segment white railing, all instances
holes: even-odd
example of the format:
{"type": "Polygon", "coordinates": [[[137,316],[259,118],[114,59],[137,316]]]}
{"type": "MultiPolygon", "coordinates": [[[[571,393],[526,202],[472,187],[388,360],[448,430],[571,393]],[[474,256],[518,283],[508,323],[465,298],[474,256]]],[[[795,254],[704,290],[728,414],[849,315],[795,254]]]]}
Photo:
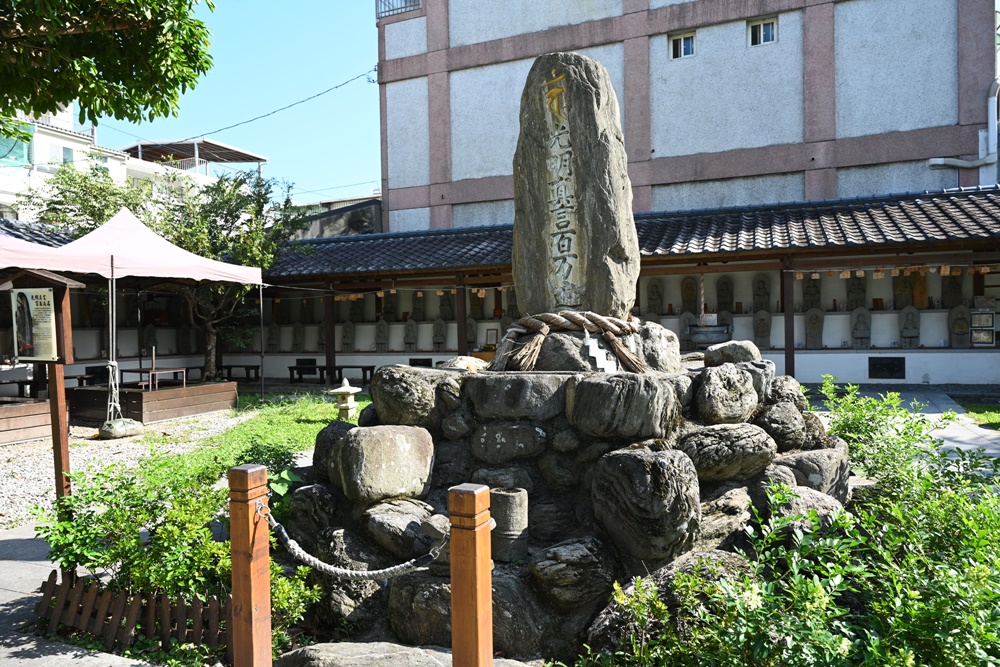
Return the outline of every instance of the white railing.
{"type": "Polygon", "coordinates": [[[376,0],[376,18],[380,18],[422,8],[422,0],[376,0]]]}

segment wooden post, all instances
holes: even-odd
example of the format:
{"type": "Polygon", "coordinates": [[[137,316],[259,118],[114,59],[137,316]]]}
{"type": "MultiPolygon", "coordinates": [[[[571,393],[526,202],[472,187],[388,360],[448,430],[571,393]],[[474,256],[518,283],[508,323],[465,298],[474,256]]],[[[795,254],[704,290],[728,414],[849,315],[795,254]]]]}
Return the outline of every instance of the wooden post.
{"type": "Polygon", "coordinates": [[[489,487],[477,484],[463,484],[449,488],[448,506],[451,522],[450,548],[452,631],[452,664],[456,667],[492,667],[493,659],[490,518],[489,510],[490,500],[489,487]]]}
{"type": "Polygon", "coordinates": [[[234,667],[270,667],[272,663],[270,587],[269,576],[269,529],[266,519],[257,514],[257,500],[267,506],[267,472],[265,466],[249,464],[230,469],[228,475],[230,491],[230,522],[232,569],[232,626],[228,632],[234,667]]]}
{"type": "Polygon", "coordinates": [[[460,356],[466,356],[470,353],[466,337],[466,321],[467,317],[466,296],[466,289],[464,285],[462,276],[457,277],[458,286],[456,290],[456,309],[455,309],[457,324],[457,354],[460,356]]]}
{"type": "Polygon", "coordinates": [[[781,297],[784,320],[785,352],[785,363],[784,374],[793,377],[795,376],[795,319],[794,296],[794,272],[789,269],[781,270],[781,297]]]}
{"type": "Polygon", "coordinates": [[[336,326],[337,322],[335,297],[331,294],[323,297],[324,309],[323,315],[326,328],[325,335],[325,363],[327,368],[326,384],[333,384],[334,367],[336,366],[336,326]]]}
{"type": "Polygon", "coordinates": [[[60,363],[48,363],[48,386],[53,447],[56,488],[56,494],[58,498],[70,495],[71,488],[68,474],[70,470],[68,413],[65,392],[64,365],[60,363]]]}

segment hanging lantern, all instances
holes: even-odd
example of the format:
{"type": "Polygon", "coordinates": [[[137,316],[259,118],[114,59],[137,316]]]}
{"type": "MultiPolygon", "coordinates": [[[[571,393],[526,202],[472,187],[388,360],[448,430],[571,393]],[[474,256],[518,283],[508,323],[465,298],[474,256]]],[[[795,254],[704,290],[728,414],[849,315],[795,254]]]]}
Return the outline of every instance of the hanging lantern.
{"type": "Polygon", "coordinates": [[[900,274],[900,270],[897,268],[893,268],[891,271],[891,275],[894,277],[898,277],[900,274]]]}
{"type": "Polygon", "coordinates": [[[437,292],[436,293],[439,297],[444,295],[444,291],[440,289],[439,289],[435,291],[437,292]]]}
{"type": "Polygon", "coordinates": [[[453,295],[457,294],[457,289],[454,289],[454,288],[450,290],[450,293],[453,295]]]}
{"type": "Polygon", "coordinates": [[[813,272],[810,277],[814,280],[820,279],[821,275],[817,272],[813,272]]]}
{"type": "Polygon", "coordinates": [[[379,298],[383,298],[384,296],[384,291],[380,290],[376,291],[376,296],[379,298]]]}
{"type": "Polygon", "coordinates": [[[851,274],[850,270],[841,270],[839,276],[842,279],[846,279],[850,278],[851,274]]]}
{"type": "Polygon", "coordinates": [[[860,278],[864,278],[865,276],[865,271],[860,269],[855,271],[855,277],[860,278]]]}
{"type": "Polygon", "coordinates": [[[942,276],[947,276],[951,275],[951,267],[948,265],[942,265],[940,270],[942,276]]]}
{"type": "Polygon", "coordinates": [[[934,274],[938,272],[938,267],[920,267],[920,272],[923,273],[928,270],[931,274],[934,274]]]}
{"type": "Polygon", "coordinates": [[[801,272],[795,272],[794,277],[795,280],[800,281],[798,280],[803,280],[804,274],[801,272]]]}
{"type": "Polygon", "coordinates": [[[398,292],[394,286],[393,288],[391,288],[389,292],[394,295],[398,292]]]}
{"type": "Polygon", "coordinates": [[[885,275],[884,271],[880,269],[873,271],[873,278],[876,279],[882,279],[886,276],[885,275]]]}
{"type": "Polygon", "coordinates": [[[419,298],[423,298],[424,294],[423,292],[424,291],[418,290],[416,294],[417,297],[419,298]]]}
{"type": "Polygon", "coordinates": [[[834,271],[827,271],[826,273],[826,277],[830,278],[834,278],[836,276],[836,272],[834,271]]]}

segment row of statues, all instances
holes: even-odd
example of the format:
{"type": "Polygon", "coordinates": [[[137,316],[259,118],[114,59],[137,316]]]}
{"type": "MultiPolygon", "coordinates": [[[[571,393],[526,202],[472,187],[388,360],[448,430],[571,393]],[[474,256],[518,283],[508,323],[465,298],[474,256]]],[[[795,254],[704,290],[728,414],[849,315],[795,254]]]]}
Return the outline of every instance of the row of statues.
{"type": "MultiPolygon", "coordinates": [[[[893,276],[893,309],[900,310],[928,303],[925,276],[915,273],[907,274],[903,272],[898,276],[893,276]]],[[[963,293],[963,273],[950,273],[942,278],[940,308],[949,309],[965,304],[963,293]]],[[[846,281],[846,309],[852,312],[857,309],[867,307],[867,278],[853,273],[846,281]]],[[[753,277],[752,294],[752,312],[772,311],[771,290],[771,276],[761,273],[753,277]]],[[[646,288],[646,307],[642,314],[648,318],[672,314],[672,304],[669,313],[664,310],[663,287],[658,279],[650,279],[646,288]]],[[[813,309],[823,309],[822,290],[822,280],[809,275],[802,279],[802,298],[801,311],[807,312],[813,309]]],[[[729,275],[722,275],[715,283],[715,312],[735,312],[733,280],[729,275]]],[[[681,313],[699,314],[699,287],[697,278],[689,276],[681,280],[681,313]]]]}

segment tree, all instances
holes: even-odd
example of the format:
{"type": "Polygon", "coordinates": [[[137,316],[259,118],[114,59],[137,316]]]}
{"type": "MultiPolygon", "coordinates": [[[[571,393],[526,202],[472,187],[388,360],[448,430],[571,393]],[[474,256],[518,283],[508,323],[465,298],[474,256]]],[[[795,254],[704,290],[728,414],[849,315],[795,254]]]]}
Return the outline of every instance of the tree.
{"type": "MultiPolygon", "coordinates": [[[[115,183],[101,165],[92,165],[88,171],[81,171],[67,163],[44,185],[21,196],[20,205],[40,219],[66,226],[75,235],[81,235],[108,221],[123,205],[129,207],[149,227],[177,246],[201,256],[242,265],[269,268],[290,238],[303,226],[305,216],[290,200],[291,184],[263,178],[253,171],[222,175],[216,182],[198,189],[179,172],[141,185],[115,183]]],[[[180,286],[178,290],[184,300],[191,324],[203,334],[205,353],[204,378],[217,377],[216,351],[220,329],[238,324],[242,306],[253,287],[234,284],[180,286]]]]}
{"type": "MultiPolygon", "coordinates": [[[[77,100],[81,122],[97,123],[102,116],[137,122],[177,114],[179,95],[195,85],[199,77],[211,67],[208,27],[193,15],[200,0],[63,0],[43,3],[36,0],[0,0],[0,80],[3,90],[0,100],[0,136],[27,139],[13,117],[20,112],[32,115],[51,113],[77,100]]],[[[214,9],[213,0],[205,0],[206,7],[214,9]]]]}

